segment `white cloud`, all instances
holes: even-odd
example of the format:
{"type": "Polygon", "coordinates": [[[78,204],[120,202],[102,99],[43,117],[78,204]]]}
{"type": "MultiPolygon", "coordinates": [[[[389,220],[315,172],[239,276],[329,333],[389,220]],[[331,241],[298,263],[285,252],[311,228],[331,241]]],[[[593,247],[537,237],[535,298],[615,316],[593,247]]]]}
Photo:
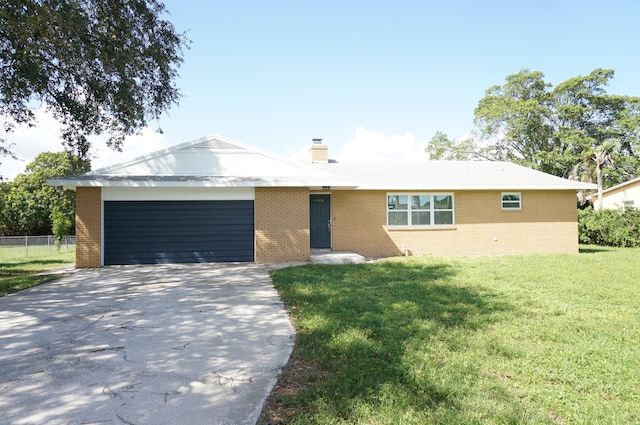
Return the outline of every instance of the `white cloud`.
{"type": "MultiPolygon", "coordinates": [[[[60,137],[61,126],[52,115],[41,108],[36,111],[37,125],[31,128],[19,127],[13,132],[4,134],[4,138],[8,144],[14,144],[10,148],[19,160],[14,160],[8,157],[0,158],[0,175],[5,179],[11,180],[24,171],[25,166],[31,162],[39,153],[48,151],[55,152],[64,150],[60,137]]],[[[169,143],[164,136],[147,127],[138,135],[131,136],[126,138],[123,145],[123,152],[116,152],[106,146],[107,136],[92,137],[88,140],[92,142],[92,168],[96,169],[112,164],[132,159],[138,156],[168,147],[169,143]]]]}
{"type": "Polygon", "coordinates": [[[9,148],[16,156],[18,161],[7,157],[0,158],[1,168],[0,175],[6,179],[12,179],[18,174],[24,172],[24,167],[34,159],[40,152],[50,151],[54,152],[64,150],[59,137],[60,125],[50,114],[46,113],[42,108],[35,112],[37,123],[36,127],[17,127],[14,132],[4,134],[4,138],[9,148]]]}
{"type": "Polygon", "coordinates": [[[426,142],[419,143],[411,132],[407,132],[403,135],[394,135],[388,136],[380,132],[376,132],[370,131],[362,127],[357,127],[355,137],[344,145],[342,150],[336,157],[337,159],[348,160],[379,160],[383,159],[404,160],[414,160],[429,159],[424,150],[426,146],[426,142]]]}
{"type": "Polygon", "coordinates": [[[140,134],[127,137],[124,142],[122,152],[118,152],[106,146],[106,137],[103,137],[101,143],[94,143],[92,164],[92,168],[96,169],[117,163],[127,161],[152,152],[166,148],[170,145],[167,138],[150,127],[145,127],[140,134]]]}
{"type": "MultiPolygon", "coordinates": [[[[411,132],[407,132],[403,135],[394,135],[388,136],[381,132],[370,131],[362,127],[357,127],[353,139],[343,144],[340,151],[340,145],[325,141],[329,146],[329,156],[331,159],[348,160],[425,160],[429,158],[425,152],[426,142],[418,142],[415,137],[411,132]]],[[[294,159],[303,161],[307,161],[309,157],[309,146],[307,145],[296,151],[292,152],[289,156],[294,159]]]]}
{"type": "Polygon", "coordinates": [[[309,161],[309,150],[311,143],[309,143],[309,144],[290,154],[289,157],[296,160],[302,161],[304,162],[309,161]]]}

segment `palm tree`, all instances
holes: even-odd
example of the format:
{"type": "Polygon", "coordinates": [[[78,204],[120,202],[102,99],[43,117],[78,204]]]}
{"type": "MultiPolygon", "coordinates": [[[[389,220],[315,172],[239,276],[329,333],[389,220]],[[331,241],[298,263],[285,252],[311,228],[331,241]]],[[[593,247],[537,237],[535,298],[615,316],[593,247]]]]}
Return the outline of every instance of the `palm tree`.
{"type": "Polygon", "coordinates": [[[613,166],[614,164],[612,153],[621,148],[621,142],[617,139],[607,139],[595,149],[593,159],[595,166],[595,171],[597,179],[598,193],[598,210],[603,210],[603,191],[602,168],[606,166],[613,166]]]}
{"type": "Polygon", "coordinates": [[[603,168],[608,166],[612,167],[614,164],[612,153],[621,148],[621,142],[617,139],[612,138],[606,140],[601,144],[590,150],[585,156],[583,161],[575,166],[571,174],[571,178],[576,179],[592,181],[592,177],[595,173],[596,177],[598,198],[597,210],[603,210],[603,168]]]}

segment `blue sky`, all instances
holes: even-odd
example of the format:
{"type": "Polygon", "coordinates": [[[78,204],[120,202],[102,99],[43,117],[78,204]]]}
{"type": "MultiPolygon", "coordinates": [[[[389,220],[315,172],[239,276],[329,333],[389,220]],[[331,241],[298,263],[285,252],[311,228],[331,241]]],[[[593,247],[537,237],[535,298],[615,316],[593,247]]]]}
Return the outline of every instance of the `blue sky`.
{"type": "MultiPolygon", "coordinates": [[[[640,2],[635,0],[585,1],[401,1],[278,1],[205,1],[165,0],[172,21],[178,31],[185,31],[192,41],[177,82],[185,98],[157,123],[164,132],[162,136],[149,131],[131,141],[124,154],[110,153],[97,141],[97,166],[126,159],[137,154],[216,133],[285,156],[297,155],[317,136],[329,144],[331,157],[371,157],[420,158],[424,145],[438,130],[459,138],[474,129],[472,112],[488,87],[502,84],[506,76],[527,68],[544,72],[546,81],[554,85],[574,76],[587,74],[599,67],[617,71],[608,93],[640,96],[640,31],[637,20],[640,15],[640,2]]],[[[51,144],[50,150],[58,150],[57,134],[42,130],[38,133],[16,135],[18,141],[39,139],[38,148],[51,144]]]]}

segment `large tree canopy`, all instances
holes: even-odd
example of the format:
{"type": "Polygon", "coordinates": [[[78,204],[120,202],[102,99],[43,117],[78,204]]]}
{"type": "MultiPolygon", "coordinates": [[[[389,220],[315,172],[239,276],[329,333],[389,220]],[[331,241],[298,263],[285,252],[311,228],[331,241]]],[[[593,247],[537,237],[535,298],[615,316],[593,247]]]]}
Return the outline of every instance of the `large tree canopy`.
{"type": "Polygon", "coordinates": [[[449,138],[445,133],[438,131],[427,144],[425,151],[429,156],[429,160],[466,160],[483,159],[482,153],[477,149],[473,135],[461,140],[454,140],[449,138]]]}
{"type": "MultiPolygon", "coordinates": [[[[544,81],[544,74],[537,71],[533,72],[525,69],[516,74],[508,76],[504,85],[491,87],[480,101],[475,111],[475,122],[481,137],[487,143],[482,152],[495,159],[512,161],[562,177],[570,177],[582,174],[591,159],[597,162],[596,152],[602,152],[604,146],[615,146],[614,150],[607,149],[612,166],[608,167],[606,186],[611,186],[638,175],[640,168],[640,98],[608,94],[605,88],[614,75],[614,70],[596,69],[588,75],[572,78],[554,87],[544,81]],[[575,172],[582,167],[582,172],[575,172]]],[[[601,163],[592,170],[600,169],[601,163]]]]}
{"type": "Polygon", "coordinates": [[[75,192],[58,187],[47,186],[46,180],[52,178],[79,174],[89,171],[91,167],[89,161],[81,160],[67,152],[43,152],[25,167],[25,172],[19,175],[11,182],[0,182],[0,235],[47,235],[52,233],[52,227],[55,221],[63,221],[68,223],[70,232],[75,221],[75,192]]]}
{"type": "Polygon", "coordinates": [[[612,70],[596,69],[588,75],[572,78],[554,87],[545,81],[543,72],[526,70],[507,76],[505,85],[489,87],[474,112],[479,137],[458,141],[450,140],[447,135],[439,132],[431,139],[426,150],[433,159],[482,159],[511,161],[558,176],[599,182],[601,186],[609,187],[640,175],[640,98],[608,94],[605,88],[614,75],[612,70]]]}
{"type": "MultiPolygon", "coordinates": [[[[34,108],[44,106],[63,124],[62,137],[67,149],[84,159],[89,152],[88,135],[107,133],[112,147],[119,150],[125,136],[135,133],[178,101],[180,95],[175,83],[178,68],[182,61],[182,50],[189,43],[184,34],[177,33],[172,24],[161,17],[166,11],[163,4],[155,0],[0,0],[0,114],[4,119],[4,131],[11,131],[17,125],[34,125],[34,108]]],[[[0,145],[0,154],[6,154],[9,147],[0,145]]]]}

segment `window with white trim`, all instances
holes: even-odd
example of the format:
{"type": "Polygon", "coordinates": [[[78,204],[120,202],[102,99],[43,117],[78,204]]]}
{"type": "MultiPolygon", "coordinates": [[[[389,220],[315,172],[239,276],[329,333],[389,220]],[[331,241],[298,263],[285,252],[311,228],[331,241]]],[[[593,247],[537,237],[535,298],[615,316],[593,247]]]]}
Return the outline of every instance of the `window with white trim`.
{"type": "Polygon", "coordinates": [[[388,226],[429,226],[454,225],[454,199],[453,194],[442,194],[413,193],[409,194],[387,194],[388,226]]]}
{"type": "Polygon", "coordinates": [[[631,209],[635,208],[634,200],[624,200],[623,203],[623,209],[631,209]]]}
{"type": "Polygon", "coordinates": [[[512,210],[516,209],[518,210],[522,208],[521,199],[521,193],[502,193],[502,209],[507,209],[512,210]]]}

